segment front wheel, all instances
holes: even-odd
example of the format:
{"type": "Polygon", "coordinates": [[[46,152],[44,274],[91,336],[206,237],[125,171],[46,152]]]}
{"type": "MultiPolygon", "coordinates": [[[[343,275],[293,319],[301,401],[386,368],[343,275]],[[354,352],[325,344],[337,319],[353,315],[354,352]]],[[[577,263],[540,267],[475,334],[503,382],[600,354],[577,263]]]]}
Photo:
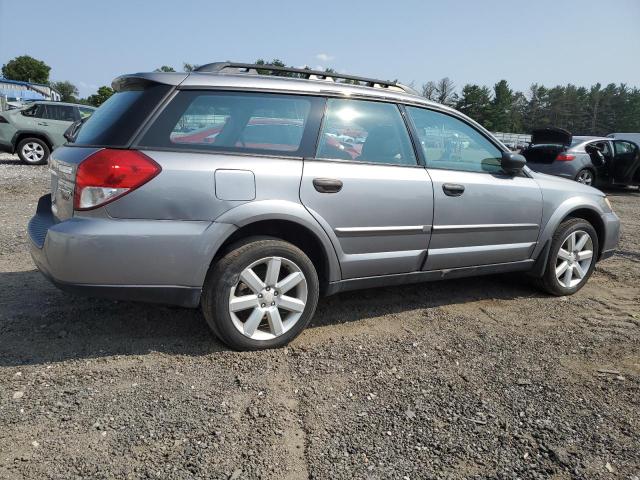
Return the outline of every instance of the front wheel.
{"type": "Polygon", "coordinates": [[[595,181],[595,176],[593,172],[589,169],[583,169],[578,172],[578,173],[575,178],[575,180],[579,183],[580,183],[591,186],[594,185],[595,181]]]}
{"type": "Polygon", "coordinates": [[[574,218],[565,221],[560,225],[553,236],[544,276],[540,280],[540,285],[546,292],[557,296],[570,295],[577,292],[584,286],[594,270],[598,251],[598,238],[595,230],[591,224],[584,219],[574,218]]]}
{"type": "Polygon", "coordinates": [[[232,348],[240,350],[257,350],[284,346],[297,336],[307,325],[315,312],[319,295],[319,285],[317,273],[311,260],[298,248],[287,242],[269,238],[247,239],[236,245],[210,269],[203,289],[202,308],[207,323],[219,339],[232,348]]]}

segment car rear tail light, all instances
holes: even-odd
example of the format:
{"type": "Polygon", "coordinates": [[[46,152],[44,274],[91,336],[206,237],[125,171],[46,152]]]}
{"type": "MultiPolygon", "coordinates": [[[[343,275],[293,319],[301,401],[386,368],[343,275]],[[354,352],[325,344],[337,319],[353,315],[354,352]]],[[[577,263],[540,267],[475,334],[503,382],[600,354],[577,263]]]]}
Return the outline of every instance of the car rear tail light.
{"type": "Polygon", "coordinates": [[[559,154],[558,155],[556,158],[557,161],[571,161],[575,159],[576,158],[575,155],[563,153],[559,154]]]}
{"type": "Polygon", "coordinates": [[[161,167],[150,158],[141,152],[133,150],[102,149],[96,152],[80,163],[77,170],[74,197],[74,210],[90,210],[104,205],[133,191],[149,181],[161,172],[161,167]]]}
{"type": "Polygon", "coordinates": [[[10,123],[2,116],[0,116],[0,123],[10,123]]]}

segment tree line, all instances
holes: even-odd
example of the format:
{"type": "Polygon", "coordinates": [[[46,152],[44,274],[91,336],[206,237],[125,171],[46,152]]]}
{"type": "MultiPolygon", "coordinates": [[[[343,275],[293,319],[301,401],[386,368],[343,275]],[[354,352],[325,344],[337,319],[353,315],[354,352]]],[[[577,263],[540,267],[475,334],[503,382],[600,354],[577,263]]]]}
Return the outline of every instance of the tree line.
{"type": "MultiPolygon", "coordinates": [[[[477,121],[491,131],[518,133],[529,133],[536,128],[550,126],[564,128],[575,134],[590,135],[605,135],[612,132],[640,132],[640,89],[623,84],[609,84],[605,86],[598,83],[589,87],[576,86],[570,83],[549,88],[534,82],[525,93],[512,89],[506,80],[500,80],[492,88],[475,84],[466,84],[459,90],[451,79],[446,77],[436,81],[428,81],[421,86],[420,93],[427,99],[453,107],[477,121]]],[[[78,88],[70,81],[49,81],[50,67],[43,62],[27,55],[14,58],[2,66],[2,76],[8,79],[26,81],[49,85],[60,93],[63,101],[99,106],[115,92],[108,86],[100,86],[95,93],[84,98],[78,98],[78,88]]],[[[258,59],[255,63],[259,65],[287,66],[281,59],[268,60],[258,59]]],[[[163,65],[155,70],[159,72],[176,72],[172,66],[163,65]]],[[[197,68],[195,64],[183,63],[182,71],[190,72],[197,68]]],[[[274,76],[299,76],[299,74],[283,72],[271,72],[274,76]]],[[[327,68],[324,72],[335,73],[335,69],[327,68]]],[[[265,74],[269,71],[258,69],[259,73],[265,74]]]]}
{"type": "Polygon", "coordinates": [[[428,99],[453,107],[469,116],[491,131],[522,133],[529,133],[536,128],[551,126],[563,128],[577,135],[604,135],[614,132],[640,132],[640,89],[623,84],[609,84],[605,86],[598,83],[589,87],[580,87],[573,84],[560,85],[549,88],[539,84],[532,84],[526,92],[513,90],[506,80],[500,80],[491,88],[474,84],[467,84],[458,92],[450,79],[446,77],[436,82],[431,81],[424,84],[421,89],[422,95],[428,99]]]}

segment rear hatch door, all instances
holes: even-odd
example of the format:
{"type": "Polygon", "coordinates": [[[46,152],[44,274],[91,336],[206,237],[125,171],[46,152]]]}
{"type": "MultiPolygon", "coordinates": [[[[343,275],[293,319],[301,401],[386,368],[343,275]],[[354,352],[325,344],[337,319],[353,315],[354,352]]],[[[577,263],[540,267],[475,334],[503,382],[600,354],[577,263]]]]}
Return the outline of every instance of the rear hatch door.
{"type": "Polygon", "coordinates": [[[571,133],[564,129],[551,127],[536,129],[532,131],[531,144],[522,153],[526,158],[528,163],[552,163],[556,158],[558,154],[566,150],[571,144],[573,138],[571,133]]]}
{"type": "Polygon", "coordinates": [[[552,127],[548,127],[546,128],[536,129],[532,131],[531,144],[534,145],[544,144],[553,145],[558,145],[566,147],[570,146],[572,141],[572,134],[568,131],[560,128],[552,127]]]}

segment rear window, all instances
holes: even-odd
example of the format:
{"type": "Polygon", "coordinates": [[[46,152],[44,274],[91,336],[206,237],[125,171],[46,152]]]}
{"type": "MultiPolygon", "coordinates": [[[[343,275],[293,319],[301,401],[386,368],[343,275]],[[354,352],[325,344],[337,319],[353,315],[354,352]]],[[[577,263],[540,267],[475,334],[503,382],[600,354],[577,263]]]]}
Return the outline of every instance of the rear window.
{"type": "Polygon", "coordinates": [[[181,91],[161,114],[140,142],[140,146],[190,150],[217,150],[235,152],[246,152],[285,155],[301,155],[301,150],[304,143],[303,138],[315,98],[287,95],[235,92],[189,91],[181,91]]]}
{"type": "Polygon", "coordinates": [[[143,89],[121,91],[113,95],[93,113],[81,128],[73,145],[92,146],[102,146],[121,147],[127,145],[136,131],[161,100],[171,88],[170,86],[156,84],[143,89]]]}

